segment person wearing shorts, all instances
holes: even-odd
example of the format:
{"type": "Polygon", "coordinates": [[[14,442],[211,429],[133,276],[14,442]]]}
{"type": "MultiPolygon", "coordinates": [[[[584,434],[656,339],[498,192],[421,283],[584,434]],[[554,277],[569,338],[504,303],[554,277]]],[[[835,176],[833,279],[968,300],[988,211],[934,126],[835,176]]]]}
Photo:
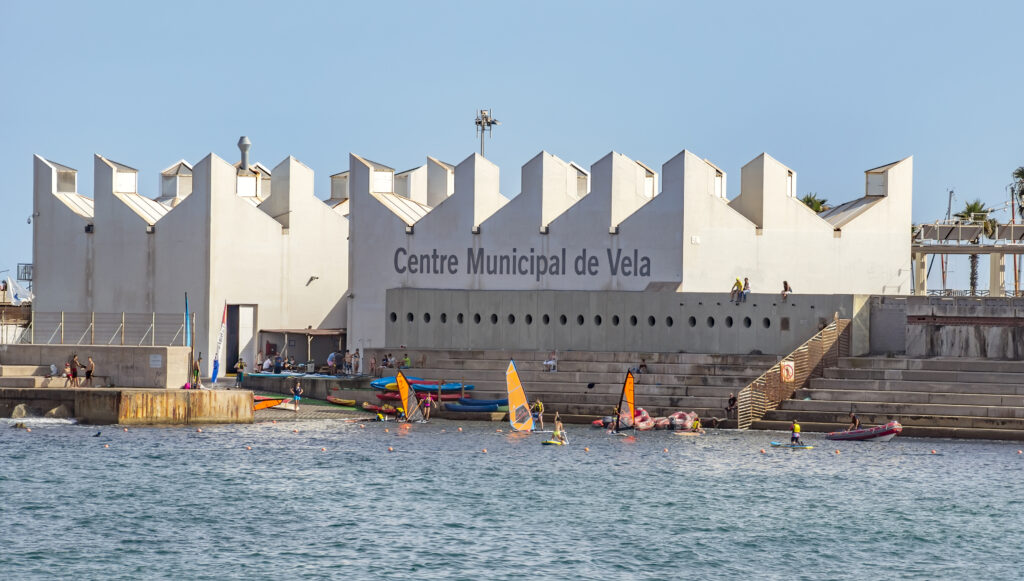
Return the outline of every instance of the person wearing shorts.
{"type": "Polygon", "coordinates": [[[88,359],[88,363],[86,367],[85,376],[85,385],[88,387],[93,387],[93,380],[95,368],[95,364],[91,355],[88,359]]]}
{"type": "Polygon", "coordinates": [[[293,398],[294,404],[294,411],[297,413],[299,409],[299,404],[301,400],[301,396],[303,392],[300,382],[297,381],[295,385],[292,389],[293,398]]]}

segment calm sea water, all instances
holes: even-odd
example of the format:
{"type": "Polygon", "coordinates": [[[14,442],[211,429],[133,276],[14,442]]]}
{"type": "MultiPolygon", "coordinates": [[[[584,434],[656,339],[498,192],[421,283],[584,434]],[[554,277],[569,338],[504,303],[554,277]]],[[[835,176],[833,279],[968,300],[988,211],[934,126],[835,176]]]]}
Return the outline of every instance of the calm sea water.
{"type": "Polygon", "coordinates": [[[394,424],[349,424],[326,420],[195,428],[132,428],[81,426],[55,421],[30,420],[31,432],[13,429],[0,422],[0,576],[7,579],[510,579],[525,575],[542,578],[654,579],[731,577],[741,579],[1019,579],[1023,576],[1024,456],[1016,453],[1022,444],[899,438],[889,443],[831,443],[807,433],[804,440],[820,446],[810,451],[772,450],[768,441],[786,438],[778,433],[719,431],[698,439],[648,431],[632,441],[587,427],[569,426],[570,447],[540,446],[541,436],[498,433],[499,424],[437,421],[402,431],[394,424]]]}

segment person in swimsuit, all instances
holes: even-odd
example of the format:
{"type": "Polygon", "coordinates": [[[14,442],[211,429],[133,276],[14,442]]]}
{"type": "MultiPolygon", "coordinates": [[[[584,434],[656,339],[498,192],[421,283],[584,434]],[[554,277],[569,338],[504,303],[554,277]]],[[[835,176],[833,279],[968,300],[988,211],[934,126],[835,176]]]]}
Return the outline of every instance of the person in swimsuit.
{"type": "Polygon", "coordinates": [[[301,396],[303,392],[300,382],[298,380],[292,390],[294,405],[294,411],[297,413],[299,410],[299,404],[301,400],[301,396]]]}
{"type": "Polygon", "coordinates": [[[559,441],[564,444],[568,442],[567,441],[564,431],[564,427],[557,411],[554,419],[553,440],[559,441]]]}
{"type": "Polygon", "coordinates": [[[86,366],[86,374],[85,385],[89,387],[93,387],[93,380],[95,369],[95,364],[93,359],[90,355],[88,358],[88,363],[86,366]]]}
{"type": "Polygon", "coordinates": [[[850,418],[851,422],[846,431],[850,431],[860,429],[861,424],[859,419],[854,412],[850,412],[850,418]]]}
{"type": "Polygon", "coordinates": [[[536,424],[539,424],[539,430],[544,430],[543,415],[544,407],[542,402],[540,400],[536,400],[532,407],[532,414],[535,424],[534,430],[537,430],[536,424]]]}
{"type": "Polygon", "coordinates": [[[74,354],[71,363],[71,374],[73,387],[79,387],[80,383],[78,379],[79,375],[79,370],[82,366],[78,359],[77,354],[74,354]]]}
{"type": "Polygon", "coordinates": [[[72,378],[73,378],[71,370],[70,362],[66,362],[64,368],[65,383],[64,386],[66,389],[70,384],[71,388],[76,386],[72,383],[72,378]]]}
{"type": "Polygon", "coordinates": [[[424,411],[424,419],[429,421],[430,416],[430,412],[432,405],[432,400],[429,396],[421,401],[424,411]]]}

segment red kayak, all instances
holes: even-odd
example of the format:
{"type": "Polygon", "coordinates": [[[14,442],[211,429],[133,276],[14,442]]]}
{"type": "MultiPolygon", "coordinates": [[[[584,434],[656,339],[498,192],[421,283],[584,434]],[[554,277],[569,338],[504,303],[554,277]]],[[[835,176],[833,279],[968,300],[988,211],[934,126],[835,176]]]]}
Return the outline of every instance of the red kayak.
{"type": "Polygon", "coordinates": [[[883,425],[846,431],[828,433],[825,439],[839,441],[875,441],[886,442],[892,439],[902,431],[902,425],[896,421],[892,421],[883,425]]]}
{"type": "MultiPolygon", "coordinates": [[[[377,393],[376,397],[383,401],[400,401],[401,397],[399,392],[384,392],[382,393],[377,393]]],[[[417,399],[422,400],[429,397],[432,401],[437,401],[437,393],[425,393],[417,392],[416,395],[417,399]]],[[[460,393],[442,393],[441,398],[444,401],[454,401],[460,398],[460,393]]]]}
{"type": "Polygon", "coordinates": [[[380,406],[371,404],[365,401],[362,405],[362,408],[367,411],[376,412],[382,413],[388,415],[397,415],[397,408],[389,405],[380,406]]]}

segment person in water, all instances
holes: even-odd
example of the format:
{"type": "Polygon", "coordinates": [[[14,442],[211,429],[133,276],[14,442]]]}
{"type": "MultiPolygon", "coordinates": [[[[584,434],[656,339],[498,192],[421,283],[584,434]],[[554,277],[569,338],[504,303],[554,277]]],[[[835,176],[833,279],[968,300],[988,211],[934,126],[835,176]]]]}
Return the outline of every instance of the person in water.
{"type": "Polygon", "coordinates": [[[543,417],[544,407],[542,402],[538,399],[534,403],[531,410],[532,414],[535,424],[534,430],[538,430],[536,424],[539,424],[539,431],[544,429],[543,417]]]}
{"type": "Polygon", "coordinates": [[[800,437],[801,427],[794,418],[791,425],[791,444],[799,445],[803,445],[800,437]]]}
{"type": "Polygon", "coordinates": [[[695,417],[692,421],[690,431],[695,433],[704,434],[705,430],[702,427],[701,421],[700,421],[699,417],[695,417]]]}
{"type": "Polygon", "coordinates": [[[428,396],[420,402],[423,406],[424,418],[425,421],[429,421],[430,417],[430,413],[432,405],[432,398],[428,396]]]}
{"type": "Polygon", "coordinates": [[[564,444],[568,442],[567,441],[564,431],[564,427],[557,411],[554,420],[553,439],[560,442],[564,444]]]}
{"type": "Polygon", "coordinates": [[[851,422],[846,431],[850,431],[860,429],[861,423],[859,419],[855,413],[851,412],[850,417],[851,422]]]}

